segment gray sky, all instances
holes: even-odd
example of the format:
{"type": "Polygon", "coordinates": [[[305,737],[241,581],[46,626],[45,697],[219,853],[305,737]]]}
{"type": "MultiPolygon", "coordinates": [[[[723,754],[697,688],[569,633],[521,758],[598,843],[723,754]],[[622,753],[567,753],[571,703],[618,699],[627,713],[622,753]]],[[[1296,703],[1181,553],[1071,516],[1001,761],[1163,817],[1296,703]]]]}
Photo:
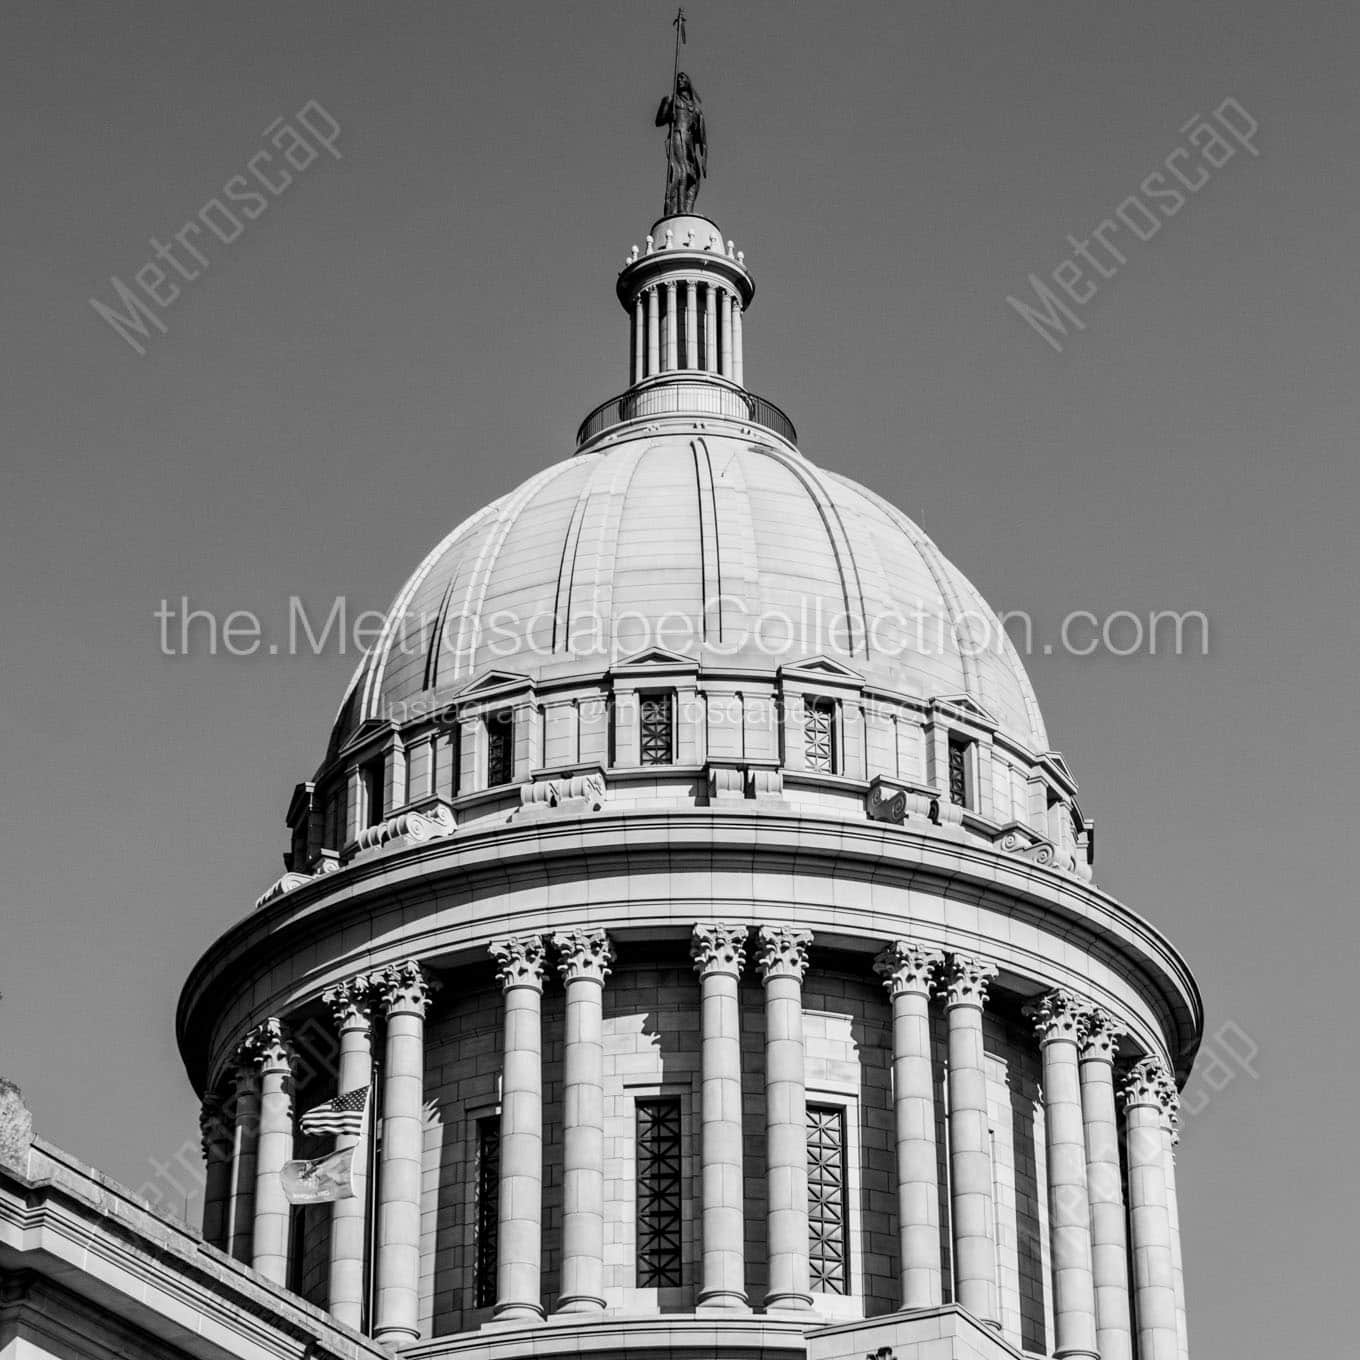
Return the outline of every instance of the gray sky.
{"type": "MultiPolygon", "coordinates": [[[[1355,377],[1359,13],[1343,5],[1304,3],[710,5],[694,2],[686,58],[709,118],[712,176],[699,203],[745,251],[759,290],[746,330],[747,382],[789,410],[810,458],[866,482],[915,515],[998,608],[1030,610],[1042,642],[1071,610],[1202,609],[1212,621],[1210,656],[1031,657],[1043,712],[1097,822],[1099,882],[1170,933],[1197,970],[1219,1043],[1255,1056],[1221,1059],[1186,1120],[1180,1174],[1195,1359],[1347,1350],[1359,1094],[1335,1006],[1354,992],[1357,916],[1345,858],[1355,799],[1360,386],[1355,377]],[[1053,268],[1184,140],[1183,123],[1232,96],[1260,122],[1259,158],[1239,152],[1148,243],[1133,241],[1059,354],[1004,301],[1053,268]]],[[[0,723],[5,774],[0,815],[0,1071],[22,1083],[43,1134],[136,1188],[198,1133],[171,1032],[178,986],[197,955],[279,874],[287,795],[316,765],[354,657],[162,657],[154,611],[163,597],[286,623],[288,598],[381,609],[429,546],[463,516],[571,449],[576,421],[626,383],[626,328],[612,280],[659,210],[664,161],[652,114],[671,77],[669,4],[72,4],[9,0],[0,66],[5,248],[0,723]],[[315,99],[341,123],[340,160],[321,155],[229,246],[213,240],[140,358],[88,305],[140,266],[264,145],[267,126],[315,99]]]]}

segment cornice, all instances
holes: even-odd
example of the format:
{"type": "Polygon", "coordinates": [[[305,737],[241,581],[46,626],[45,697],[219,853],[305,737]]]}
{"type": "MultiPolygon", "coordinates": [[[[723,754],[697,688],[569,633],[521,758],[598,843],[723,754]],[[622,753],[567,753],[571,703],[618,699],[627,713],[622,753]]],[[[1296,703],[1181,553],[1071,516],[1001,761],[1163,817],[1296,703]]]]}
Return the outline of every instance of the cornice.
{"type": "MultiPolygon", "coordinates": [[[[1204,1013],[1200,994],[1186,963],[1162,933],[1105,892],[1062,873],[977,843],[944,839],[906,826],[890,828],[803,813],[736,811],[722,806],[616,813],[468,828],[443,841],[415,845],[320,878],[252,913],[223,934],[196,964],[181,994],[176,1026],[180,1048],[196,1086],[205,1076],[206,1031],[241,970],[265,953],[304,948],[318,932],[369,918],[387,902],[399,902],[412,921],[431,908],[439,891],[455,887],[460,896],[500,893],[550,877],[560,880],[571,859],[588,862],[591,872],[635,873],[696,867],[747,869],[754,863],[840,877],[856,876],[1024,917],[1044,933],[1095,954],[1119,958],[1167,1029],[1167,1041],[1179,1068],[1187,1067],[1199,1042],[1204,1013]]],[[[863,936],[880,944],[906,927],[864,914],[863,936]]],[[[419,950],[423,938],[414,926],[399,946],[406,955],[419,950]]],[[[1081,986],[1076,976],[1063,983],[1064,969],[1037,968],[1037,976],[1054,975],[1054,985],[1081,986]]],[[[603,913],[590,923],[617,931],[623,923],[603,913]]],[[[985,955],[988,941],[982,934],[967,946],[985,955]]]]}

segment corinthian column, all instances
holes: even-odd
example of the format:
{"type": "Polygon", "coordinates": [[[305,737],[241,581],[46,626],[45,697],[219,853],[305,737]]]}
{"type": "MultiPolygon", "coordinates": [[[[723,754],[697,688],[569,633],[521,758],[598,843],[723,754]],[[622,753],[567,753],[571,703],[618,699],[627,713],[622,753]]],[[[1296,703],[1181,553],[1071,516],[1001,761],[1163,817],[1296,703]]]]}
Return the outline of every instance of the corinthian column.
{"type": "Polygon", "coordinates": [[[720,293],[720,364],[723,375],[732,378],[732,321],[734,296],[724,288],[720,293]]]}
{"type": "Polygon", "coordinates": [[[665,283],[665,333],[666,337],[665,350],[665,369],[673,371],[679,366],[679,317],[677,307],[677,286],[675,280],[665,283]]]}
{"type": "Polygon", "coordinates": [[[999,1327],[995,1270],[995,1228],[992,1163],[987,1109],[983,1038],[983,1009],[989,980],[997,974],[994,965],[968,956],[952,955],[947,975],[949,1164],[954,1255],[954,1300],[988,1326],[999,1327]]]}
{"type": "Polygon", "coordinates": [[[942,1302],[939,1220],[939,1194],[934,1093],[929,1014],[929,1001],[935,972],[943,963],[943,954],[902,939],[887,946],[873,963],[892,1001],[893,1077],[900,1259],[900,1300],[902,1309],[936,1307],[942,1302]]]}
{"type": "Polygon", "coordinates": [[[1085,1011],[1073,994],[1056,988],[1024,1011],[1034,1021],[1041,1048],[1055,1329],[1055,1360],[1098,1360],[1085,1141],[1078,1059],[1085,1011]]]}
{"type": "Polygon", "coordinates": [[[758,934],[757,963],[765,989],[765,1078],[768,1241],[769,1275],[766,1308],[803,1309],[811,1308],[807,1172],[807,1125],[801,984],[808,964],[807,951],[812,941],[811,932],[780,927],[761,927],[758,934]]]}
{"type": "Polygon", "coordinates": [[[254,1205],[259,1127],[260,1093],[259,1073],[242,1046],[236,1053],[232,1171],[229,1214],[224,1239],[226,1247],[234,1258],[247,1263],[252,1259],[254,1231],[254,1205]]]}
{"type": "Polygon", "coordinates": [[[1123,1089],[1125,1113],[1130,1210],[1130,1226],[1139,1360],[1178,1360],[1179,1350],[1169,1208],[1165,1172],[1165,1150],[1162,1121],[1169,1089],[1174,1089],[1160,1061],[1148,1056],[1135,1065],[1126,1078],[1123,1089]]]}
{"type": "Polygon", "coordinates": [[[541,941],[536,935],[496,940],[489,946],[505,996],[505,1014],[501,1125],[497,1284],[497,1301],[492,1315],[500,1320],[541,1319],[542,1164],[543,1160],[541,1000],[545,958],[541,941]]]}
{"type": "Polygon", "coordinates": [[[202,1223],[202,1234],[205,1240],[215,1247],[223,1248],[230,1209],[232,1172],[233,1128],[226,1115],[224,1099],[217,1094],[210,1092],[203,1097],[200,1113],[201,1146],[205,1162],[205,1178],[202,1223]]]}
{"type": "Polygon", "coordinates": [[[293,1054],[280,1021],[270,1017],[253,1032],[242,1047],[260,1074],[259,1132],[256,1163],[252,1265],[257,1272],[280,1286],[287,1282],[290,1208],[284,1193],[280,1174],[284,1163],[292,1157],[293,1133],[291,1074],[293,1054]]]}
{"type": "Polygon", "coordinates": [[[420,1204],[423,1153],[424,1019],[434,988],[418,962],[409,961],[383,969],[376,980],[386,1013],[386,1035],[383,1092],[382,1151],[375,1253],[377,1279],[374,1340],[399,1345],[419,1338],[420,1204]]]}
{"type": "Polygon", "coordinates": [[[699,1311],[749,1312],[744,1276],[744,1208],[739,979],[745,960],[746,926],[719,922],[694,925],[690,952],[701,985],[701,1074],[700,1117],[702,1278],[698,1298],[699,1311]]]}
{"type": "Polygon", "coordinates": [[[1166,1185],[1179,1360],[1188,1360],[1188,1333],[1184,1271],[1180,1235],[1180,1224],[1176,1180],[1175,1149],[1179,1142],[1178,1130],[1180,1101],[1174,1082],[1168,1075],[1167,1089],[1162,1121],[1164,1157],[1164,1172],[1166,1185]]]}
{"type": "MultiPolygon", "coordinates": [[[[357,1196],[334,1201],[331,1210],[328,1310],[343,1324],[358,1330],[363,1322],[367,1195],[361,1183],[357,1196]]],[[[369,975],[359,975],[323,993],[323,1002],[331,1009],[339,1036],[337,1096],[369,1085],[372,1080],[371,1033],[372,1008],[378,991],[369,975]]],[[[337,1135],[335,1150],[354,1146],[359,1135],[337,1135]]],[[[362,1183],[366,1183],[373,1169],[365,1165],[362,1183]]]]}
{"type": "MultiPolygon", "coordinates": [[[[578,930],[553,936],[552,942],[565,988],[563,1199],[561,1287],[556,1311],[563,1313],[594,1313],[603,1311],[604,1188],[603,988],[616,954],[604,930],[578,930]]],[[[674,288],[670,285],[670,325],[674,328],[674,288]]]]}
{"type": "Polygon", "coordinates": [[[658,288],[654,286],[646,290],[647,338],[647,375],[651,376],[658,372],[660,365],[659,330],[658,302],[659,302],[658,288]]]}
{"type": "Polygon", "coordinates": [[[1080,1057],[1081,1094],[1086,1143],[1088,1192],[1090,1203],[1093,1278],[1096,1305],[1097,1347],[1102,1360],[1132,1360],[1126,1230],[1112,1066],[1117,1052],[1117,1037],[1111,1019],[1097,1009],[1088,1015],[1080,1057]]]}

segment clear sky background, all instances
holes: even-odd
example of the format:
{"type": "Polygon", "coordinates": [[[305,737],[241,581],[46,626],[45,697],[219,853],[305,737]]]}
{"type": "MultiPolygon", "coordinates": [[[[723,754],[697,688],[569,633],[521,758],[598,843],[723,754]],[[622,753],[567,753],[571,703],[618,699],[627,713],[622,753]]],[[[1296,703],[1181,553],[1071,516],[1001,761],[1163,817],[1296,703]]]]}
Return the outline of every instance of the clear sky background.
{"type": "MultiPolygon", "coordinates": [[[[747,382],[789,410],[812,459],[870,484],[917,518],[999,609],[1029,609],[1045,639],[1069,610],[1203,609],[1213,623],[1210,657],[1036,655],[1029,663],[1050,728],[1098,822],[1098,881],[1171,934],[1198,972],[1213,1033],[1260,1051],[1199,1081],[1179,1163],[1195,1360],[1351,1351],[1359,1087],[1352,1048],[1358,913],[1348,846],[1355,827],[1360,384],[1356,372],[1360,13],[1330,2],[692,4],[685,61],[706,104],[713,172],[699,203],[745,251],[759,290],[746,330],[747,382]],[[1231,95],[1260,120],[1259,159],[1239,153],[1082,311],[1087,329],[1056,354],[1005,305],[1031,272],[1046,273],[1184,139],[1180,125],[1231,95]]],[[[464,516],[570,450],[577,420],[626,384],[626,325],[612,282],[660,209],[664,155],[651,117],[672,73],[669,4],[9,3],[0,60],[0,162],[5,189],[0,531],[0,1072],[21,1082],[43,1134],[136,1188],[197,1137],[196,1108],[172,1040],[177,989],[194,960],[279,873],[288,793],[314,770],[355,657],[162,657],[154,611],[163,598],[285,623],[289,598],[381,609],[429,546],[464,516]],[[169,330],[140,358],[90,309],[257,152],[266,126],[312,99],[340,120],[342,160],[316,162],[232,245],[208,244],[209,268],[163,315],[169,330]]]]}

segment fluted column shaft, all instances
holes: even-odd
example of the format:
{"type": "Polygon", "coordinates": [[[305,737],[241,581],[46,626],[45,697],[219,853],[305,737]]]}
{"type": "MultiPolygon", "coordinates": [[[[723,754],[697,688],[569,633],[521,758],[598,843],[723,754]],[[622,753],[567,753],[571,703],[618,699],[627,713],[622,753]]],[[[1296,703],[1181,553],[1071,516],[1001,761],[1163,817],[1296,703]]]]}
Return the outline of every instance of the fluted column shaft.
{"type": "Polygon", "coordinates": [[[724,289],[720,293],[720,321],[721,329],[720,370],[725,376],[732,377],[732,319],[734,300],[731,293],[724,289]]]}
{"type": "Polygon", "coordinates": [[[634,300],[633,331],[632,374],[631,381],[635,384],[645,376],[646,340],[645,304],[642,296],[638,295],[634,300]]]}
{"type": "Polygon", "coordinates": [[[907,941],[896,941],[882,951],[873,964],[892,1000],[893,1084],[900,1254],[900,1304],[903,1309],[935,1307],[943,1302],[939,1226],[939,1188],[929,1006],[933,978],[944,956],[907,941]]]}
{"type": "Polygon", "coordinates": [[[383,969],[376,979],[386,1016],[386,1040],[384,1048],[382,1146],[376,1243],[376,1290],[373,1337],[380,1342],[399,1345],[419,1338],[420,1210],[423,1153],[424,1053],[424,1017],[434,989],[418,962],[409,961],[383,969]]]}
{"type": "Polygon", "coordinates": [[[698,330],[698,303],[697,298],[698,286],[696,281],[690,280],[686,284],[685,339],[685,368],[691,370],[699,368],[700,352],[698,330]]]}
{"type": "Polygon", "coordinates": [[[951,959],[947,990],[948,1046],[948,1108],[951,1220],[954,1234],[954,1300],[985,1324],[999,1326],[995,1269],[995,1217],[983,1039],[983,1008],[988,984],[996,970],[992,964],[957,954],[951,959]]]}
{"type": "Polygon", "coordinates": [[[655,286],[646,290],[647,337],[647,377],[655,374],[659,368],[659,340],[658,291],[655,286]]]}
{"type": "Polygon", "coordinates": [[[292,1053],[279,1020],[269,1019],[247,1041],[248,1050],[260,1073],[260,1105],[255,1187],[252,1268],[272,1282],[282,1285],[287,1282],[290,1211],[280,1175],[283,1166],[293,1155],[293,1117],[291,1079],[292,1053]]]}
{"type": "Polygon", "coordinates": [[[730,376],[737,385],[744,386],[744,366],[742,328],[743,322],[743,309],[739,299],[734,299],[732,311],[732,359],[730,376]]]}
{"type": "Polygon", "coordinates": [[[805,1066],[802,1013],[802,981],[807,965],[807,949],[813,939],[809,931],[760,927],[757,960],[765,991],[765,1073],[768,1273],[766,1308],[807,1309],[811,1306],[809,1248],[805,1066]]]}
{"type": "Polygon", "coordinates": [[[717,290],[714,284],[707,284],[705,291],[704,341],[705,346],[704,369],[709,372],[718,372],[717,351],[718,323],[717,316],[717,290]]]}
{"type": "Polygon", "coordinates": [[[224,1237],[226,1248],[234,1258],[247,1263],[252,1260],[254,1231],[254,1204],[259,1126],[260,1092],[259,1074],[254,1063],[239,1049],[236,1060],[232,1170],[229,1218],[224,1237]]]}
{"type": "Polygon", "coordinates": [[[1025,1010],[1035,1023],[1041,1050],[1053,1295],[1056,1360],[1079,1357],[1083,1360],[1098,1360],[1085,1138],[1079,1075],[1079,1049],[1086,1011],[1072,994],[1058,988],[1025,1010]]]}
{"type": "Polygon", "coordinates": [[[749,1312],[745,1281],[744,1201],[739,978],[745,959],[746,927],[719,922],[695,924],[690,952],[700,979],[701,1080],[700,1099],[701,1221],[702,1264],[698,1306],[701,1311],[749,1312]]]}
{"type": "Polygon", "coordinates": [[[1169,1082],[1162,1124],[1164,1155],[1164,1172],[1166,1185],[1179,1360],[1188,1360],[1188,1323],[1176,1177],[1176,1158],[1175,1149],[1179,1141],[1179,1095],[1173,1083],[1169,1082]]]}
{"type": "MultiPolygon", "coordinates": [[[[597,1313],[604,1310],[604,1104],[603,989],[615,955],[606,932],[577,930],[552,937],[566,994],[563,1106],[563,1195],[561,1284],[557,1309],[559,1313],[597,1313]]],[[[668,301],[674,326],[674,287],[670,284],[668,301]]]]}
{"type": "Polygon", "coordinates": [[[1110,1019],[1097,1010],[1088,1017],[1080,1059],[1081,1092],[1087,1160],[1087,1178],[1090,1207],[1092,1267],[1096,1307],[1097,1347],[1102,1360],[1133,1360],[1127,1260],[1126,1214],[1123,1194],[1112,1064],[1117,1052],[1117,1039],[1110,1019]]]}
{"type": "Polygon", "coordinates": [[[665,331],[666,337],[665,356],[665,368],[671,372],[679,367],[679,318],[677,306],[677,285],[673,279],[665,283],[665,331]]]}
{"type": "MultiPolygon", "coordinates": [[[[362,1326],[365,1292],[367,1177],[373,1170],[365,1165],[362,1176],[356,1177],[356,1196],[334,1201],[331,1207],[328,1310],[341,1322],[357,1330],[362,1326]]],[[[339,1036],[337,1097],[372,1083],[371,1019],[376,990],[372,979],[363,974],[323,993],[323,1001],[331,1008],[339,1036]]],[[[359,1136],[346,1134],[335,1137],[336,1151],[355,1145],[359,1136]]],[[[360,1150],[355,1157],[366,1157],[366,1150],[360,1150]]]]}
{"type": "Polygon", "coordinates": [[[219,1248],[224,1247],[230,1214],[232,1178],[233,1126],[227,1116],[224,1099],[214,1093],[210,1093],[203,1098],[200,1114],[200,1128],[205,1168],[202,1226],[204,1240],[219,1248]]]}
{"type": "Polygon", "coordinates": [[[543,1151],[541,1002],[544,966],[543,944],[536,935],[494,941],[490,947],[504,991],[505,1017],[502,1079],[497,1282],[497,1302],[492,1316],[501,1320],[542,1319],[541,1288],[543,1151]]]}
{"type": "Polygon", "coordinates": [[[1124,1083],[1125,1113],[1135,1310],[1139,1360],[1178,1360],[1179,1351],[1169,1209],[1165,1171],[1165,1154],[1162,1120],[1170,1079],[1157,1059],[1145,1058],[1134,1067],[1124,1083]]]}

